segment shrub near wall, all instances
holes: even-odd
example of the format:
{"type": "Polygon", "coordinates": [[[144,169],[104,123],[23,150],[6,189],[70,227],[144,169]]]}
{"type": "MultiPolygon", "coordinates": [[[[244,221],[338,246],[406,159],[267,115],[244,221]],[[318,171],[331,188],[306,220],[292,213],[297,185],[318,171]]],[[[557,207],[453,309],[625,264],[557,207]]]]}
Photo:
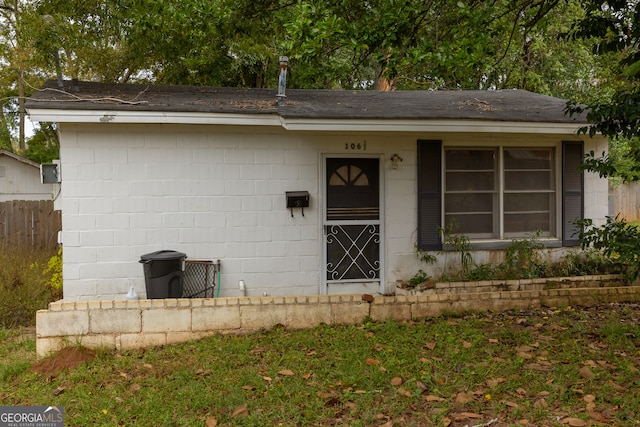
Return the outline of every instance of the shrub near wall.
{"type": "Polygon", "coordinates": [[[34,249],[21,245],[0,244],[0,328],[10,328],[20,326],[35,326],[35,315],[37,310],[47,308],[49,303],[61,297],[60,291],[54,288],[51,284],[52,271],[49,267],[49,262],[56,254],[55,250],[49,249],[34,249]]]}

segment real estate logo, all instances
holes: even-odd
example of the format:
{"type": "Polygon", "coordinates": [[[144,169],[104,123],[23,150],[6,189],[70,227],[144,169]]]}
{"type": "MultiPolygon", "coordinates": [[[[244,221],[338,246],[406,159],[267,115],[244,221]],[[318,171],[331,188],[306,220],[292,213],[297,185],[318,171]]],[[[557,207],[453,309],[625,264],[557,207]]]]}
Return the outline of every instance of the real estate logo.
{"type": "Polygon", "coordinates": [[[64,411],[63,407],[57,406],[0,406],[0,427],[64,427],[64,411]]]}

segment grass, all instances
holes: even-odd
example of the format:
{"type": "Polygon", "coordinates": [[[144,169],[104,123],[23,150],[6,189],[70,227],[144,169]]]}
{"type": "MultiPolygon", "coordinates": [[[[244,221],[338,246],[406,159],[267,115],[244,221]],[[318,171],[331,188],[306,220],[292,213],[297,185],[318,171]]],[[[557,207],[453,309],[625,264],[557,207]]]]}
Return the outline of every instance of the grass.
{"type": "Polygon", "coordinates": [[[51,286],[51,279],[53,274],[50,270],[48,263],[52,256],[56,255],[56,249],[36,249],[29,247],[17,245],[7,245],[0,243],[0,328],[10,328],[30,326],[34,326],[36,311],[47,307],[50,302],[60,298],[60,291],[51,286]]]}
{"type": "Polygon", "coordinates": [[[40,368],[62,362],[60,356],[35,362],[33,337],[4,330],[0,334],[0,401],[4,405],[63,405],[67,426],[103,426],[126,425],[155,426],[383,426],[462,426],[466,425],[521,426],[640,425],[640,304],[613,304],[590,308],[545,309],[499,313],[467,313],[405,323],[364,323],[357,326],[321,326],[297,332],[279,328],[245,336],[214,336],[195,342],[143,350],[118,352],[98,351],[93,359],[78,366],[41,373],[40,368]]]}

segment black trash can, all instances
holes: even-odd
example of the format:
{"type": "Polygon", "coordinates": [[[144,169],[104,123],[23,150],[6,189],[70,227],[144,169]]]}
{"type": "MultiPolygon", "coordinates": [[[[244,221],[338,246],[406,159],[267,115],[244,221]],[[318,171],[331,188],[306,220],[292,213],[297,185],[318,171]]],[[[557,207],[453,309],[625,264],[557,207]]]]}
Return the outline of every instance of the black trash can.
{"type": "Polygon", "coordinates": [[[155,252],[142,255],[139,262],[143,264],[147,297],[149,299],[178,298],[182,298],[184,267],[186,254],[170,250],[161,250],[155,252]]]}

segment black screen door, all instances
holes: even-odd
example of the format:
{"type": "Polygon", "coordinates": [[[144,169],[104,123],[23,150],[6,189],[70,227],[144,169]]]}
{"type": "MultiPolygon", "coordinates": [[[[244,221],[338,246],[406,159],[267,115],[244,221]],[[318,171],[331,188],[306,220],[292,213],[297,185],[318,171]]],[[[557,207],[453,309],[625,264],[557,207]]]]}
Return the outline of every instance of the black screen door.
{"type": "Polygon", "coordinates": [[[378,158],[326,158],[326,204],[325,227],[326,257],[326,283],[349,282],[379,282],[381,266],[380,257],[380,175],[378,158]]]}

